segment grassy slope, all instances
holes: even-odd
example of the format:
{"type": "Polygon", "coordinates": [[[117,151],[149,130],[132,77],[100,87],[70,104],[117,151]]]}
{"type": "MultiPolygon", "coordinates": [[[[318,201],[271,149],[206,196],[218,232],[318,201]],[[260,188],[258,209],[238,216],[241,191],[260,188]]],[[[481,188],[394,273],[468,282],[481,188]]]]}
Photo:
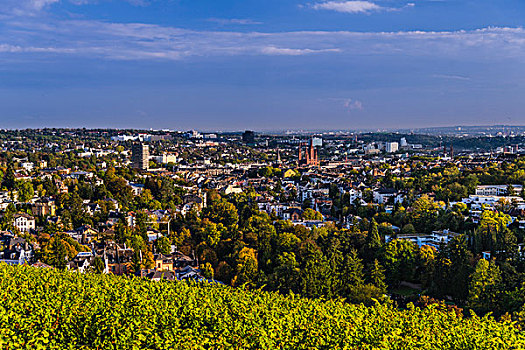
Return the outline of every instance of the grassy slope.
{"type": "Polygon", "coordinates": [[[287,297],[265,292],[250,292],[227,287],[178,283],[156,283],[143,280],[100,275],[85,275],[24,267],[8,267],[0,264],[0,349],[244,349],[516,349],[525,348],[525,336],[508,324],[497,323],[493,319],[473,317],[465,319],[431,309],[398,311],[389,306],[366,307],[349,305],[332,301],[314,301],[294,296],[287,297]]]}

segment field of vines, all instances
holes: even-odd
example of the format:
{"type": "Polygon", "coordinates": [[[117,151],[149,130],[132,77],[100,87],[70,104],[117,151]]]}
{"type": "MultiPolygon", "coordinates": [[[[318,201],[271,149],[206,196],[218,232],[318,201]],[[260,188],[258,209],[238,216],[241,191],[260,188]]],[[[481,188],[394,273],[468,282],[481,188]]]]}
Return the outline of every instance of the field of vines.
{"type": "Polygon", "coordinates": [[[72,273],[26,267],[10,267],[0,264],[0,349],[256,349],[525,349],[525,334],[517,330],[512,323],[500,323],[489,317],[462,317],[430,308],[422,310],[418,308],[399,310],[387,305],[379,305],[370,308],[345,304],[341,302],[313,300],[258,291],[247,291],[218,285],[160,282],[103,275],[72,273]]]}

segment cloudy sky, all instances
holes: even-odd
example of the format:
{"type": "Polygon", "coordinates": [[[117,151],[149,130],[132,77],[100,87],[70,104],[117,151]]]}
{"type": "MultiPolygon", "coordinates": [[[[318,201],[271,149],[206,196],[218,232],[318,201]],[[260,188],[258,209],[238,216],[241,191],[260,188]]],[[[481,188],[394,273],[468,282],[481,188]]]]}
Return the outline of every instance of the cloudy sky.
{"type": "Polygon", "coordinates": [[[366,1],[322,0],[0,0],[0,128],[51,127],[108,127],[218,130],[337,129],[416,127],[456,125],[525,124],[525,0],[388,0],[366,1]]]}

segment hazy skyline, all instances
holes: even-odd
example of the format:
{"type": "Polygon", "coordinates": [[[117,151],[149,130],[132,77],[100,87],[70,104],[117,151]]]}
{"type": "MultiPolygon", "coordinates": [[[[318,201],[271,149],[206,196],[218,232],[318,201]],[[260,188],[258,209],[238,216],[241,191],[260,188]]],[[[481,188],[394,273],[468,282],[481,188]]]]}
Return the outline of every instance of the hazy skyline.
{"type": "Polygon", "coordinates": [[[515,0],[488,1],[434,0],[418,1],[234,0],[3,0],[0,10],[0,128],[53,127],[96,127],[197,129],[201,130],[354,129],[410,128],[460,125],[524,124],[525,59],[525,2],[515,0]]]}

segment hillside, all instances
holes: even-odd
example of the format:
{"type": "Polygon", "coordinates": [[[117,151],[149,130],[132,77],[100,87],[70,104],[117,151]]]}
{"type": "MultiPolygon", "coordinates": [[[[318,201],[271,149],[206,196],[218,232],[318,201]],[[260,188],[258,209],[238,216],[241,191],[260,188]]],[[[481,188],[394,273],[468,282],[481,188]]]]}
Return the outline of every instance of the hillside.
{"type": "Polygon", "coordinates": [[[157,283],[144,280],[101,275],[86,275],[25,267],[10,267],[0,265],[0,349],[230,349],[490,349],[512,349],[525,348],[525,335],[508,324],[499,323],[490,318],[461,318],[452,313],[448,314],[432,309],[399,311],[389,306],[366,307],[349,305],[333,301],[314,301],[294,296],[286,296],[258,291],[249,292],[229,287],[180,283],[157,283]]]}

